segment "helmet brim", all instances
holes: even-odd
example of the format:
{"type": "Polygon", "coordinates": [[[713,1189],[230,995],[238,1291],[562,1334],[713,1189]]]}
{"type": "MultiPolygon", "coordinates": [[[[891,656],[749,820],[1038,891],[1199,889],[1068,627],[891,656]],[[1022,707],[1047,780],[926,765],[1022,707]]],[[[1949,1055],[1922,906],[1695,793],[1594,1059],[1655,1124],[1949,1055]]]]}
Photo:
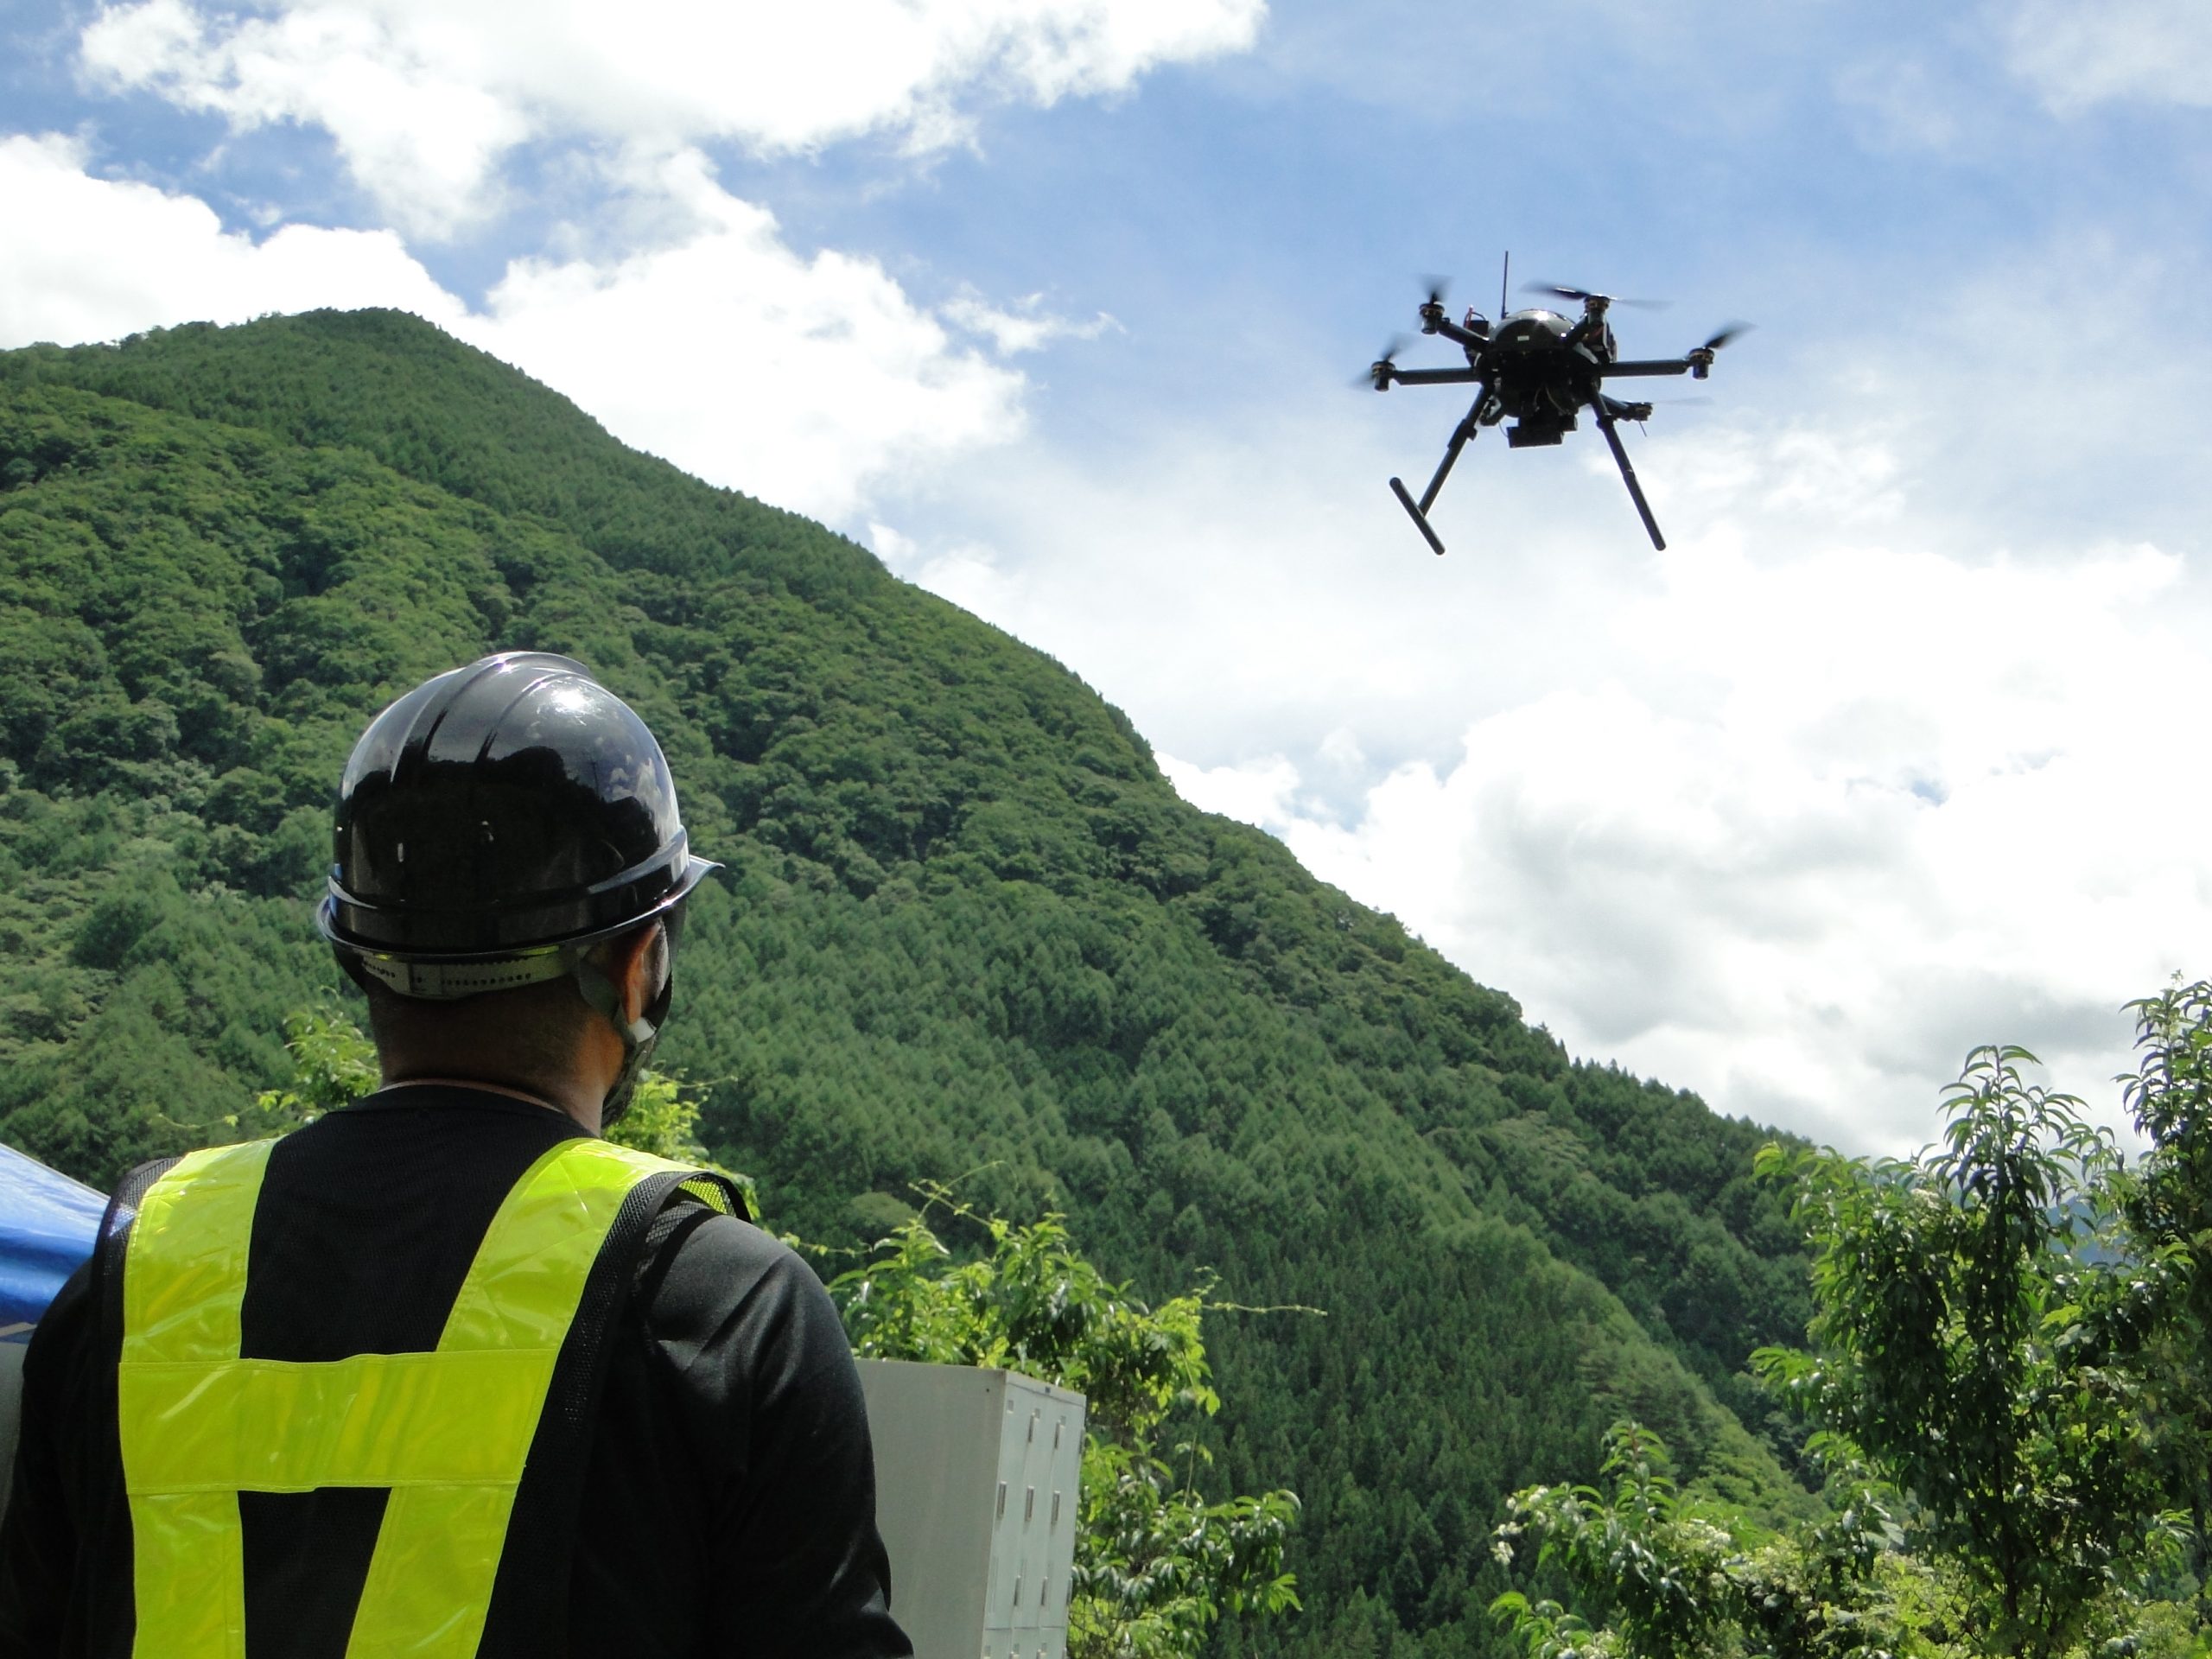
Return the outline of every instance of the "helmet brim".
{"type": "Polygon", "coordinates": [[[342,925],[346,897],[334,877],[315,914],[317,930],[334,950],[353,962],[362,972],[397,994],[423,1000],[452,1001],[553,980],[571,973],[578,959],[601,941],[624,934],[678,909],[709,873],[723,866],[688,853],[676,880],[648,906],[614,921],[592,926],[556,938],[498,950],[448,950],[402,946],[359,937],[342,925]]]}

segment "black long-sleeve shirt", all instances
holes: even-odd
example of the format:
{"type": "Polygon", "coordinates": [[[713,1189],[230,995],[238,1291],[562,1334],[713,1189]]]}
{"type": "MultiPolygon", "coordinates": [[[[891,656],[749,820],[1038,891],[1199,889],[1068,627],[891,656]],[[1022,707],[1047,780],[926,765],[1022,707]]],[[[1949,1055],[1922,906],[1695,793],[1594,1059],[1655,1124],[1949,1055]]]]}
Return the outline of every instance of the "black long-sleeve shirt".
{"type": "MultiPolygon", "coordinates": [[[[888,1567],[874,1522],[873,1462],[861,1389],[835,1308],[810,1268],[759,1229],[687,1202],[665,1210],[648,1230],[633,1290],[614,1323],[582,1482],[582,1511],[568,1580],[569,1654],[641,1659],[896,1659],[912,1649],[888,1613],[888,1567]]],[[[301,1363],[431,1348],[493,1215],[524,1169],[557,1141],[584,1133],[564,1115],[498,1094],[437,1084],[389,1089],[287,1137],[271,1154],[254,1217],[241,1322],[241,1355],[301,1363]]],[[[69,1281],[41,1325],[25,1361],[22,1440],[0,1548],[0,1659],[118,1659],[130,1649],[130,1524],[114,1427],[117,1328],[104,1307],[96,1259],[69,1281]]],[[[308,1493],[241,1494],[249,1659],[340,1659],[385,1501],[378,1490],[325,1489],[308,1493]]]]}

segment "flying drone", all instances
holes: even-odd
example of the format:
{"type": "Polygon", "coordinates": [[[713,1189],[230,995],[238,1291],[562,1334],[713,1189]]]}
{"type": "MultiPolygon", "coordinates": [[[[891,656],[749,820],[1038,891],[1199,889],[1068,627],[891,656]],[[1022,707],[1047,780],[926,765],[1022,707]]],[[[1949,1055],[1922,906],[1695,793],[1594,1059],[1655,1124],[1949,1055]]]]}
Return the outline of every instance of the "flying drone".
{"type": "Polygon", "coordinates": [[[1728,325],[1677,359],[1621,359],[1607,316],[1613,305],[1653,305],[1556,284],[1531,284],[1527,291],[1580,303],[1578,320],[1541,307],[1506,312],[1506,281],[1501,280],[1500,317],[1494,325],[1471,307],[1457,324],[1445,315],[1443,282],[1434,281],[1419,312],[1422,334],[1442,335],[1465,349],[1465,368],[1401,370],[1394,360],[1402,342],[1392,342],[1366,376],[1378,392],[1397,385],[1475,385],[1475,401],[1451,435],[1441,462],[1417,501],[1395,476],[1389,485],[1437,555],[1446,550],[1427,516],[1460,452],[1479,430],[1510,419],[1504,434],[1510,448],[1558,445],[1577,426],[1579,412],[1589,409],[1609,444],[1635,507],[1656,550],[1666,545],[1616,427],[1618,421],[1645,422],[1653,411],[1651,402],[1626,402],[1606,394],[1603,383],[1615,378],[1689,375],[1706,379],[1718,352],[1751,326],[1728,325]]]}

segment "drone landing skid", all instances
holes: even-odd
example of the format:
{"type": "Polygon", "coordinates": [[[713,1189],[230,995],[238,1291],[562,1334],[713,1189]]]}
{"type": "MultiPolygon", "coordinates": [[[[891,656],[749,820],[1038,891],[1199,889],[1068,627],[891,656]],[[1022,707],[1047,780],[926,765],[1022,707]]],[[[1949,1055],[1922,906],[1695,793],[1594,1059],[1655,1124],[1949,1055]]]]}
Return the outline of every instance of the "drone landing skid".
{"type": "Polygon", "coordinates": [[[1420,505],[1416,503],[1400,479],[1394,476],[1389,481],[1390,489],[1412,518],[1421,534],[1436,554],[1440,556],[1446,550],[1420,505]]]}
{"type": "Polygon", "coordinates": [[[1592,406],[1601,429],[1611,450],[1633,503],[1656,550],[1665,550],[1666,543],[1643,493],[1624,446],[1617,431],[1615,419],[1602,397],[1592,406]]]}
{"type": "Polygon", "coordinates": [[[1454,430],[1440,464],[1418,503],[1411,496],[1399,479],[1391,478],[1389,486],[1436,554],[1441,556],[1446,550],[1425,516],[1436,499],[1459,456],[1479,430],[1479,419],[1490,394],[1489,383],[1485,381],[1478,383],[1478,393],[1465,418],[1454,430]]]}

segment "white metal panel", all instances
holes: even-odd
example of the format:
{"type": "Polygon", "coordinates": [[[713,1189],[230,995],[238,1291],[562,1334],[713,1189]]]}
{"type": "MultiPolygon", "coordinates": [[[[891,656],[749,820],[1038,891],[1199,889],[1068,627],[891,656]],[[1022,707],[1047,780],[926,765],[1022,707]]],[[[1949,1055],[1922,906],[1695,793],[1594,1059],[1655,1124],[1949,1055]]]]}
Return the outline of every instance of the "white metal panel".
{"type": "Polygon", "coordinates": [[[891,1562],[892,1611],[915,1644],[918,1659],[976,1659],[981,1651],[991,1507],[997,1475],[997,1429],[1005,1389],[1002,1373],[897,1362],[868,1361],[858,1365],[868,1406],[877,1477],[877,1518],[891,1562]]]}
{"type": "MultiPolygon", "coordinates": [[[[1076,1532],[1084,1415],[1084,1402],[1062,1390],[1054,1390],[1045,1414],[1050,1430],[1045,1463],[1046,1478],[1039,1485],[1039,1522],[1043,1530],[1042,1551],[1047,1590],[1045,1625],[1056,1633],[1064,1648],[1076,1532]]],[[[1053,1659],[1060,1649],[1056,1647],[1047,1659],[1053,1659]]]]}
{"type": "Polygon", "coordinates": [[[1020,1504],[1010,1500],[1004,1529],[1016,1567],[1016,1592],[1009,1612],[1014,1653],[1029,1655],[1039,1645],[1039,1602],[1042,1597],[1045,1561],[1038,1543],[1040,1530],[1035,1506],[1043,1460],[1039,1433],[1043,1407],[1036,1393],[1020,1385],[1027,1379],[1009,1377],[1007,1423],[1008,1440],[1016,1442],[1008,1462],[1019,1470],[1013,1486],[1020,1504]]]}
{"type": "Polygon", "coordinates": [[[914,1643],[918,1659],[1063,1659],[1084,1404],[1081,1395],[1006,1371],[864,1360],[860,1366],[875,1451],[879,1522],[892,1563],[893,1611],[914,1643]]]}
{"type": "Polygon", "coordinates": [[[1007,1385],[997,1427],[997,1462],[1000,1496],[995,1502],[989,1580],[982,1652],[984,1659],[1007,1659],[1015,1655],[1029,1659],[1016,1637],[1016,1616],[1021,1598],[1032,1586],[1025,1579],[1022,1555],[1022,1505],[1027,1451],[1027,1404],[1012,1373],[1007,1373],[1007,1385]]]}

